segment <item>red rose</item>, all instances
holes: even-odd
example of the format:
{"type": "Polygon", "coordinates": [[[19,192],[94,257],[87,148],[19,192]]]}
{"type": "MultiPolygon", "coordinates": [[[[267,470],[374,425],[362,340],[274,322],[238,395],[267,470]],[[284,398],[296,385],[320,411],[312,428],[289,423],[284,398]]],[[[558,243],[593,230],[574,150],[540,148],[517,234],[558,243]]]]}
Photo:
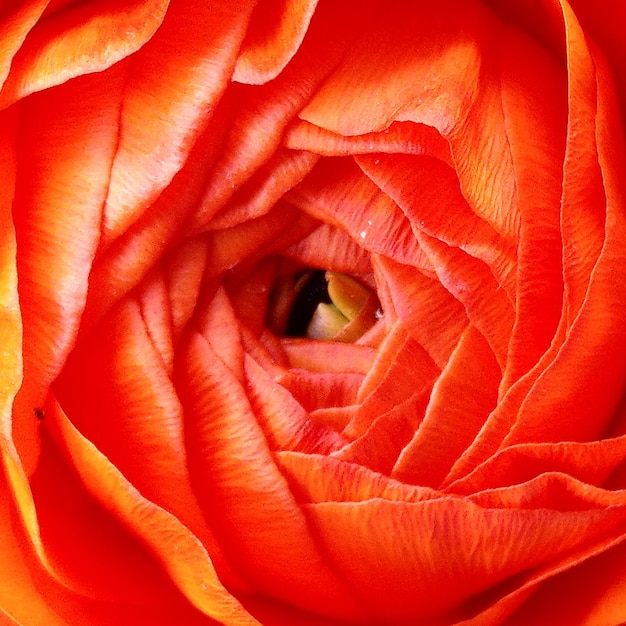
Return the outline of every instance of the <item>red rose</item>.
{"type": "Polygon", "coordinates": [[[0,156],[2,160],[1,415],[0,614],[8,624],[264,624],[593,624],[612,625],[624,622],[626,510],[626,207],[623,121],[626,110],[625,4],[557,1],[333,2],[249,2],[134,0],[20,0],[0,9],[0,156]]]}

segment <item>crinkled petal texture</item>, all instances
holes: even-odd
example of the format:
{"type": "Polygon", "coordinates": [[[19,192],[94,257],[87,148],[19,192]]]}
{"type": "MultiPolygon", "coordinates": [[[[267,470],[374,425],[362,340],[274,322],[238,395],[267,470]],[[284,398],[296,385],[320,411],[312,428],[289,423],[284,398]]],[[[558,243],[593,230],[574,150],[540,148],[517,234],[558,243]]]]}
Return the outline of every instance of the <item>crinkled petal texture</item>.
{"type": "Polygon", "coordinates": [[[13,0],[0,10],[0,320],[2,393],[0,397],[0,621],[15,624],[363,625],[619,624],[626,621],[626,403],[626,157],[622,124],[626,90],[621,3],[574,1],[447,0],[432,2],[324,0],[147,0],[13,0]],[[351,310],[346,327],[332,338],[290,331],[305,277],[328,274],[367,297],[363,306],[344,294],[325,307],[351,310]]]}

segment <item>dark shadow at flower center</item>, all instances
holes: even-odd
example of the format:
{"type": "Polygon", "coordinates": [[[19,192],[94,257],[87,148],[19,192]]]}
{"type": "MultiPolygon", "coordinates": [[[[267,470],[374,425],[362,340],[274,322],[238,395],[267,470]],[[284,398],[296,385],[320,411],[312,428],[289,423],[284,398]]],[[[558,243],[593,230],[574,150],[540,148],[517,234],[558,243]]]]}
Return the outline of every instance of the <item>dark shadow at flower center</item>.
{"type": "Polygon", "coordinates": [[[319,304],[322,303],[331,304],[331,299],[328,292],[328,284],[324,270],[311,270],[313,271],[303,273],[296,281],[297,285],[299,281],[303,283],[297,292],[289,315],[286,332],[286,336],[293,337],[302,337],[306,335],[307,329],[319,304]]]}

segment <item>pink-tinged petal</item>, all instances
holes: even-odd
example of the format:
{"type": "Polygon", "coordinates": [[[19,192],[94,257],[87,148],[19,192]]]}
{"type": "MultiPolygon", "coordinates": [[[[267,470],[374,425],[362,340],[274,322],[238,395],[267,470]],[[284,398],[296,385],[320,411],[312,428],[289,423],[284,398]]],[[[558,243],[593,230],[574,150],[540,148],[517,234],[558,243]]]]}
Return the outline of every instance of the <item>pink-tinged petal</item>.
{"type": "Polygon", "coordinates": [[[50,409],[50,420],[59,434],[58,438],[62,443],[64,451],[86,489],[100,506],[115,519],[121,521],[135,537],[155,558],[173,583],[192,605],[209,617],[221,622],[241,626],[251,626],[259,624],[226,589],[219,579],[207,551],[197,537],[173,515],[144,497],[100,451],[74,428],[60,408],[56,406],[50,409]]]}
{"type": "Polygon", "coordinates": [[[592,485],[603,485],[615,470],[621,467],[626,451],[626,437],[589,442],[563,442],[544,444],[521,444],[504,449],[498,452],[484,463],[476,467],[470,474],[448,486],[446,491],[456,494],[467,495],[483,490],[516,484],[528,481],[547,472],[560,472],[592,485]]]}
{"type": "Polygon", "coordinates": [[[343,437],[333,430],[312,420],[309,414],[284,387],[273,379],[248,356],[246,362],[246,373],[249,403],[264,433],[272,450],[292,450],[307,453],[328,454],[348,443],[343,437]]]}
{"type": "Polygon", "coordinates": [[[232,105],[233,119],[219,161],[207,180],[203,199],[188,227],[191,234],[203,231],[210,222],[214,214],[226,204],[236,190],[243,184],[269,159],[274,155],[280,143],[285,128],[311,96],[316,88],[338,63],[371,15],[373,10],[380,0],[366,0],[360,4],[359,11],[355,12],[350,0],[337,0],[332,3],[322,3],[312,18],[306,38],[294,58],[275,79],[264,85],[252,89],[244,85],[234,86],[231,90],[237,102],[232,105]]]}
{"type": "Polygon", "coordinates": [[[295,0],[260,0],[256,6],[251,18],[233,74],[233,80],[249,84],[263,84],[277,77],[295,54],[306,35],[309,24],[319,0],[307,0],[303,2],[295,0]]]}
{"type": "Polygon", "coordinates": [[[397,263],[387,258],[378,256],[374,258],[376,271],[381,275],[398,320],[402,321],[404,327],[411,336],[420,343],[440,369],[444,368],[457,344],[460,336],[469,323],[463,305],[444,288],[439,280],[428,277],[413,267],[397,263]]]}
{"type": "Polygon", "coordinates": [[[416,394],[429,389],[440,372],[425,350],[410,336],[401,324],[397,324],[390,331],[379,348],[377,356],[360,389],[358,397],[359,406],[352,421],[345,429],[345,433],[352,438],[358,437],[367,431],[376,418],[416,394]]]}
{"type": "Polygon", "coordinates": [[[287,199],[305,212],[332,225],[344,228],[353,239],[366,250],[384,255],[407,264],[412,264],[421,254],[419,245],[410,227],[410,223],[396,204],[365,176],[350,158],[328,158],[319,162],[310,175],[299,185],[286,195],[287,199]]]}
{"type": "MultiPolygon", "coordinates": [[[[32,28],[12,62],[9,74],[0,94],[0,108],[4,108],[28,95],[63,83],[78,76],[105,70],[138,50],[152,37],[163,21],[169,4],[168,0],[96,0],[91,2],[76,4],[48,15],[32,28]]],[[[41,9],[42,2],[37,2],[27,11],[23,8],[20,17],[32,19],[41,9]]]]}
{"type": "Polygon", "coordinates": [[[452,166],[452,160],[449,144],[435,128],[423,124],[408,122],[394,122],[384,131],[354,136],[346,136],[335,133],[300,119],[295,119],[287,129],[283,139],[284,146],[292,149],[305,150],[325,156],[349,156],[357,154],[394,153],[434,156],[452,166]]]}
{"type": "Polygon", "coordinates": [[[361,611],[346,586],[327,565],[308,529],[305,518],[275,464],[262,431],[252,411],[244,389],[204,338],[194,334],[180,356],[177,384],[185,412],[187,443],[190,467],[199,499],[233,565],[261,592],[318,614],[356,618],[361,611]]]}
{"type": "MultiPolygon", "coordinates": [[[[103,204],[108,188],[110,167],[117,139],[117,104],[122,85],[120,71],[115,67],[106,74],[85,76],[50,90],[34,95],[19,105],[21,120],[17,142],[17,180],[13,208],[18,250],[17,259],[21,310],[24,327],[23,351],[24,367],[24,383],[16,399],[15,420],[30,419],[34,407],[41,406],[49,384],[54,380],[75,340],[85,303],[91,266],[99,243],[103,204]]],[[[28,456],[27,439],[19,437],[18,445],[23,445],[22,453],[28,456]]]]}
{"type": "MultiPolygon", "coordinates": [[[[388,620],[401,619],[414,620],[436,618],[452,623],[472,617],[510,589],[506,581],[530,571],[531,575],[544,565],[552,570],[579,549],[587,552],[602,549],[624,531],[625,504],[591,510],[561,512],[542,508],[525,510],[485,509],[465,500],[443,499],[411,503],[374,499],[358,503],[334,502],[302,505],[323,547],[332,557],[345,579],[367,600],[372,612],[388,620]]],[[[516,588],[520,580],[513,579],[516,588]]]]}
{"type": "Polygon", "coordinates": [[[319,373],[357,373],[365,375],[371,367],[376,355],[376,350],[369,346],[354,344],[343,344],[335,342],[319,342],[307,339],[287,338],[282,340],[282,346],[288,356],[291,367],[319,373]]]}
{"type": "Polygon", "coordinates": [[[342,229],[327,223],[323,223],[309,235],[283,251],[284,256],[299,261],[307,266],[327,269],[332,271],[353,274],[366,273],[371,272],[370,254],[353,239],[342,229]]]}
{"type": "Polygon", "coordinates": [[[40,0],[17,4],[11,8],[10,4],[8,9],[4,9],[0,16],[0,94],[3,85],[10,71],[13,60],[16,54],[20,49],[29,32],[35,25],[51,0],[40,0]]]}
{"type": "Polygon", "coordinates": [[[203,542],[221,576],[226,580],[233,580],[233,576],[217,542],[207,527],[193,493],[187,468],[182,410],[171,382],[168,369],[151,340],[148,323],[136,302],[126,300],[100,328],[99,332],[83,343],[71,356],[55,387],[59,403],[76,428],[107,457],[142,495],[175,516],[203,542]]]}
{"type": "Polygon", "coordinates": [[[152,39],[134,56],[129,64],[119,120],[119,137],[104,214],[103,229],[107,243],[119,236],[146,211],[185,163],[195,142],[211,117],[225,89],[233,69],[238,49],[244,35],[254,0],[248,0],[231,5],[213,0],[198,0],[188,1],[172,0],[162,24],[152,39]]]}
{"type": "Polygon", "coordinates": [[[217,213],[208,226],[212,231],[231,227],[248,220],[256,218],[266,214],[285,193],[299,182],[313,169],[319,157],[311,152],[285,150],[279,148],[266,164],[262,167],[241,187],[230,201],[217,213]]]}
{"type": "Polygon", "coordinates": [[[459,455],[474,439],[488,415],[497,403],[501,372],[492,352],[482,335],[473,326],[469,326],[462,336],[448,363],[435,383],[424,416],[414,436],[400,455],[391,475],[404,482],[437,487],[459,455]]]}
{"type": "Polygon", "coordinates": [[[355,161],[363,171],[378,187],[395,201],[409,220],[414,233],[422,232],[437,238],[451,246],[460,248],[472,256],[485,262],[490,268],[499,284],[513,302],[515,295],[516,252],[512,245],[506,241],[488,224],[476,215],[461,194],[457,177],[453,169],[438,159],[422,156],[396,155],[358,156],[355,161]]]}

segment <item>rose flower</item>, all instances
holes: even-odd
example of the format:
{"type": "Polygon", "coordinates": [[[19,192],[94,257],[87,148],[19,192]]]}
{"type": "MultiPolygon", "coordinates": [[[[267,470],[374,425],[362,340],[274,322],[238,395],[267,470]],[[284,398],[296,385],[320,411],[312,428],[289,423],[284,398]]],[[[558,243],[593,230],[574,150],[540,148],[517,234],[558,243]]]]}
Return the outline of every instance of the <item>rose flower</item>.
{"type": "Polygon", "coordinates": [[[618,624],[626,619],[626,165],[622,123],[626,109],[625,4],[618,1],[338,0],[9,0],[0,7],[1,310],[0,620],[4,625],[364,625],[618,624]]]}

